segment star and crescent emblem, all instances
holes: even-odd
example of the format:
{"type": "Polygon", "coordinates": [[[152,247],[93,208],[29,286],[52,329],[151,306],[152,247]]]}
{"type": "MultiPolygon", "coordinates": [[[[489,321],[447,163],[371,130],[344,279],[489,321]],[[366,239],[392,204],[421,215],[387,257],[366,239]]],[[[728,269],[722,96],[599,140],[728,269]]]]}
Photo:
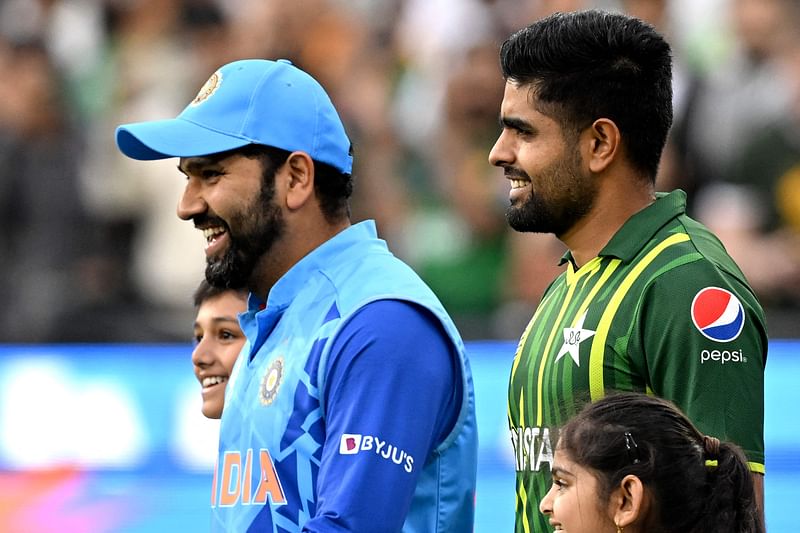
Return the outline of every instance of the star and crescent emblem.
{"type": "Polygon", "coordinates": [[[574,327],[564,328],[563,333],[564,341],[554,361],[560,360],[563,356],[568,354],[573,360],[577,366],[580,366],[579,353],[579,348],[581,343],[595,335],[596,331],[584,329],[583,325],[587,314],[585,311],[575,324],[574,327]]]}

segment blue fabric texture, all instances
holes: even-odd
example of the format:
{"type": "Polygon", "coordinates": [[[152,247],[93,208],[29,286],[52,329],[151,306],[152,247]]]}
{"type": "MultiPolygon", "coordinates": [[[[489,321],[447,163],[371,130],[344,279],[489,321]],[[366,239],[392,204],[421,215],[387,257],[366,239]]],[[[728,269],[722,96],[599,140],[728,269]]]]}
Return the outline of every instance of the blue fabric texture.
{"type": "Polygon", "coordinates": [[[251,294],[248,311],[240,317],[247,340],[227,386],[212,500],[212,529],[219,531],[338,531],[471,532],[473,527],[477,448],[474,395],[468,361],[457,330],[435,296],[410,268],[393,256],[376,234],[373,221],[353,225],[302,259],[274,285],[265,303],[251,294]]]}

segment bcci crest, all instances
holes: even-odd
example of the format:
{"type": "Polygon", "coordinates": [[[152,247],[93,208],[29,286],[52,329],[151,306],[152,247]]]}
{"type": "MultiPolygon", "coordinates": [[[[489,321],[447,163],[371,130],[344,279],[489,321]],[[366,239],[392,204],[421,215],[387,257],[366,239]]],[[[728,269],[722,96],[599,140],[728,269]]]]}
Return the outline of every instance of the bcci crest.
{"type": "Polygon", "coordinates": [[[260,389],[260,400],[263,405],[267,406],[271,404],[277,395],[283,376],[283,365],[284,367],[283,357],[278,357],[269,365],[262,381],[260,389]]]}
{"type": "Polygon", "coordinates": [[[201,88],[196,96],[189,105],[196,106],[209,98],[220,86],[222,79],[222,75],[220,71],[218,71],[211,75],[211,76],[201,88]]]}

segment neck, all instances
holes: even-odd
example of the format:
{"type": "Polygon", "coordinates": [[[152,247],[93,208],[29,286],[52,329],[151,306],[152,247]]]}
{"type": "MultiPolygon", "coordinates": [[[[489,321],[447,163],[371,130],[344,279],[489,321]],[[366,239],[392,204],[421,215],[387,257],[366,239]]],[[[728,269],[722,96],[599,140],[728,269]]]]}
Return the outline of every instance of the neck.
{"type": "Polygon", "coordinates": [[[606,187],[599,190],[592,209],[581,219],[566,232],[558,237],[570,250],[577,268],[582,266],[599,254],[599,253],[630,217],[653,203],[655,199],[653,184],[636,181],[630,185],[621,187],[606,187]]]}
{"type": "Polygon", "coordinates": [[[285,233],[275,243],[268,252],[263,255],[257,263],[248,287],[251,292],[265,299],[276,282],[297,263],[314,250],[351,225],[350,220],[346,218],[335,223],[303,224],[298,227],[287,225],[285,233]]]}

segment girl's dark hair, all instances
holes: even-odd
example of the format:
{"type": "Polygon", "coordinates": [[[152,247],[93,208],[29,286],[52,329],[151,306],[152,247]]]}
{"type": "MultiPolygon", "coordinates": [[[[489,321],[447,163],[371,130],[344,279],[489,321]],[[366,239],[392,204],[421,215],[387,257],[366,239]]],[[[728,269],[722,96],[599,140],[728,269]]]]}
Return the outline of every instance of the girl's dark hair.
{"type": "Polygon", "coordinates": [[[229,291],[234,292],[246,299],[248,295],[248,291],[246,288],[236,289],[216,287],[216,286],[210,284],[207,280],[203,279],[193,293],[193,302],[195,307],[198,308],[207,300],[218,296],[229,291]]]}
{"type": "Polygon", "coordinates": [[[742,450],[734,444],[704,436],[681,411],[669,401],[639,393],[618,393],[589,404],[560,430],[558,447],[576,463],[597,473],[601,501],[604,506],[613,490],[627,474],[636,475],[652,493],[655,509],[652,531],[669,533],[678,532],[760,533],[764,531],[759,515],[752,477],[742,450]]]}
{"type": "Polygon", "coordinates": [[[576,134],[602,117],[613,120],[621,132],[628,157],[640,171],[654,181],[661,156],[673,118],[672,93],[672,62],[670,46],[652,26],[638,19],[621,14],[589,10],[570,13],[557,13],[539,20],[513,34],[503,43],[500,54],[501,69],[505,79],[530,88],[543,107],[538,110],[560,122],[566,133],[576,134]]]}

